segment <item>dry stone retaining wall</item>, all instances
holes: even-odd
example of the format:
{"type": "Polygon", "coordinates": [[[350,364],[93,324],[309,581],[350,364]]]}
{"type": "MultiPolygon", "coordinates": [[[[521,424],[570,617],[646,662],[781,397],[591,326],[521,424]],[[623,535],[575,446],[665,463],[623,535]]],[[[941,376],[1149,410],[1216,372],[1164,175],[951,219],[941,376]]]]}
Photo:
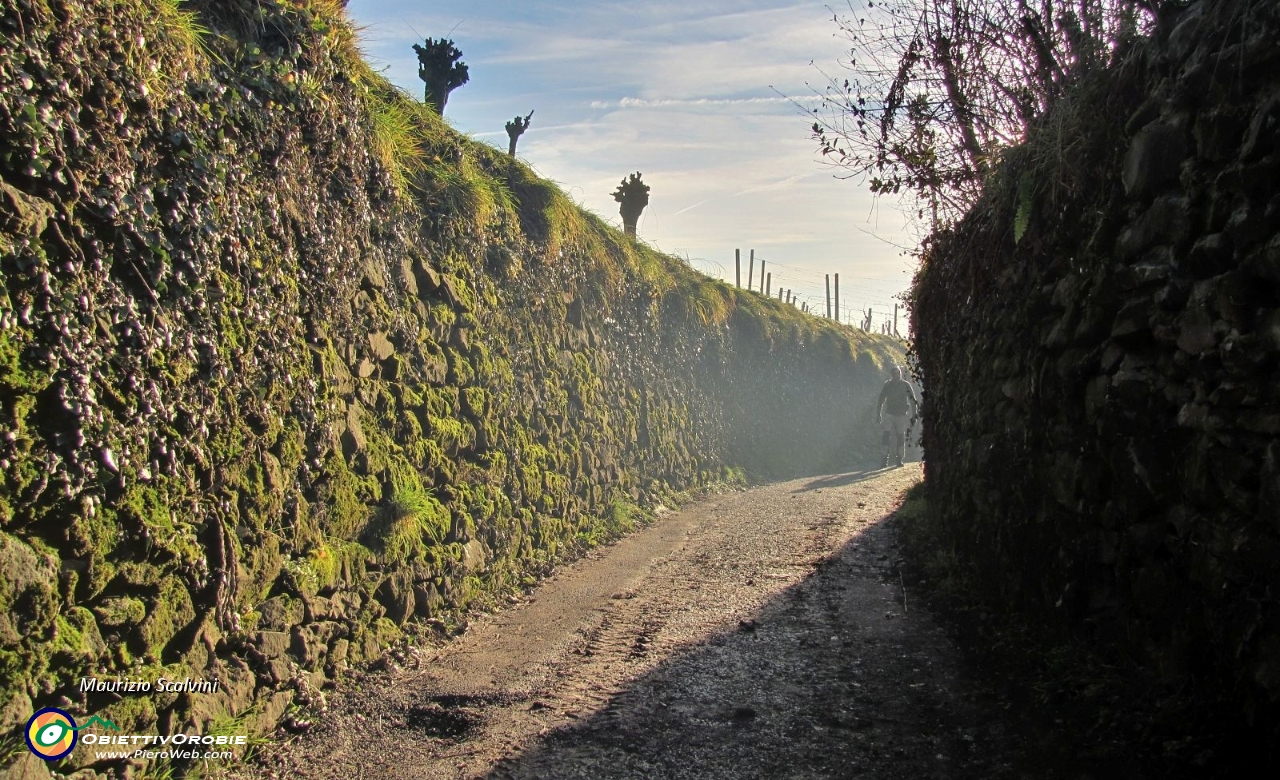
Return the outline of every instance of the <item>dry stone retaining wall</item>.
{"type": "Polygon", "coordinates": [[[983,202],[953,230],[935,238],[915,287],[916,348],[925,379],[925,448],[932,501],[943,515],[956,550],[993,603],[1030,614],[1105,651],[1129,673],[1151,675],[1154,701],[1167,694],[1222,705],[1230,717],[1274,729],[1280,690],[1280,290],[1280,11],[1275,3],[1199,2],[1162,22],[1155,40],[1126,56],[1123,66],[1087,79],[1050,114],[1024,147],[1012,150],[983,202]],[[1015,221],[1030,203],[1026,233],[1015,242],[1015,221]]]}

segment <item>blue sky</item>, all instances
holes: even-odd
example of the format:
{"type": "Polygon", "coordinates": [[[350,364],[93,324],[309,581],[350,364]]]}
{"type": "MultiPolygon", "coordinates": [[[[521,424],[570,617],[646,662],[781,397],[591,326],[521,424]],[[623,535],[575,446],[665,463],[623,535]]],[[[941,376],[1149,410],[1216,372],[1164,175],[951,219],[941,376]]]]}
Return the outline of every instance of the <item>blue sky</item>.
{"type": "Polygon", "coordinates": [[[768,262],[774,288],[789,287],[816,309],[823,305],[825,273],[840,273],[842,314],[873,307],[878,325],[910,281],[913,264],[895,245],[911,244],[895,202],[874,200],[857,181],[835,179],[835,170],[821,163],[805,115],[782,95],[811,102],[812,88],[826,84],[820,69],[835,76],[845,47],[826,3],[801,0],[578,2],[495,2],[484,0],[351,0],[347,11],[359,27],[367,58],[395,83],[421,96],[412,44],[426,37],[452,37],[469,67],[471,81],[451,94],[445,113],[454,128],[506,149],[505,121],[535,110],[531,129],[521,138],[517,154],[542,175],[559,183],[574,200],[620,226],[612,191],[626,174],[640,170],[653,192],[639,225],[639,237],[658,249],[687,258],[699,270],[733,281],[734,247],[742,249],[745,285],[748,248],[768,262]]]}

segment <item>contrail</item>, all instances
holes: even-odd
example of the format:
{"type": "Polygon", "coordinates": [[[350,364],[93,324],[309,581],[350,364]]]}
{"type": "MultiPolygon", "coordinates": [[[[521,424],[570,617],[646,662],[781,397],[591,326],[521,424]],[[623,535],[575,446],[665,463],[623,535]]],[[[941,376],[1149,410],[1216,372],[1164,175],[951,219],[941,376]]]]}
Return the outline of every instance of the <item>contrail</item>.
{"type": "Polygon", "coordinates": [[[706,203],[708,201],[704,200],[687,207],[680,210],[672,214],[672,217],[683,213],[698,207],[706,203]]]}

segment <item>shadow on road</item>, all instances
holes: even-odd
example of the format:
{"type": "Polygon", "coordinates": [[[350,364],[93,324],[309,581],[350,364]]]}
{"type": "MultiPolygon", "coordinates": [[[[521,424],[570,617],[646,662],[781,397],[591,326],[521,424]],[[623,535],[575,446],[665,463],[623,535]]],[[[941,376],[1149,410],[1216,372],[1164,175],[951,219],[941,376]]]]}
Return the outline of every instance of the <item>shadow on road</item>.
{"type": "Polygon", "coordinates": [[[890,470],[895,467],[884,467],[871,470],[854,471],[846,473],[826,475],[805,484],[792,493],[796,493],[840,487],[870,480],[890,470]]]}
{"type": "MultiPolygon", "coordinates": [[[[993,698],[966,681],[949,638],[928,613],[910,604],[898,571],[893,518],[869,525],[835,554],[808,562],[811,572],[754,614],[738,616],[615,691],[594,714],[563,713],[572,719],[546,732],[531,749],[500,762],[485,777],[491,780],[543,778],[742,780],[748,778],[1060,778],[1080,776],[1060,764],[1038,762],[1029,775],[1024,761],[1010,762],[1012,745],[1026,744],[1025,736],[993,698]]],[[[866,479],[871,473],[836,476],[837,483],[815,480],[812,487],[866,479]]],[[[636,639],[636,652],[645,652],[644,636],[636,639]]]]}

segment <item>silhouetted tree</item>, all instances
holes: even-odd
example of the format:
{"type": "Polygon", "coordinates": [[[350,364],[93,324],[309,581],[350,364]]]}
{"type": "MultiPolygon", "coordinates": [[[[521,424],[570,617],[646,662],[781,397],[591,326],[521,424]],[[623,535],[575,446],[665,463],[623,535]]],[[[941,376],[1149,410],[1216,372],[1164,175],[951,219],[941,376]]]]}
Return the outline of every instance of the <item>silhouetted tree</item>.
{"type": "Polygon", "coordinates": [[[509,136],[509,155],[514,157],[515,155],[518,138],[528,129],[533,112],[532,109],[529,114],[522,118],[518,116],[505,124],[506,131],[509,136]]]}
{"type": "Polygon", "coordinates": [[[1174,4],[1170,0],[878,0],[834,20],[850,43],[847,79],[831,79],[819,108],[813,110],[812,134],[825,157],[867,180],[873,193],[914,196],[921,205],[917,215],[944,223],[964,212],[975,200],[999,150],[1021,142],[1030,122],[1086,70],[1115,63],[1128,46],[1152,26],[1156,7],[1174,4]]]}
{"type": "Polygon", "coordinates": [[[620,204],[620,211],[624,224],[624,229],[627,234],[635,236],[638,219],[649,201],[650,187],[641,181],[641,172],[636,172],[623,180],[612,195],[620,204]]]}
{"type": "Polygon", "coordinates": [[[419,77],[425,82],[424,101],[442,115],[449,95],[456,88],[468,82],[469,78],[467,65],[459,61],[463,55],[454,45],[452,40],[427,38],[424,45],[414,44],[413,49],[417,54],[419,62],[419,77]]]}

